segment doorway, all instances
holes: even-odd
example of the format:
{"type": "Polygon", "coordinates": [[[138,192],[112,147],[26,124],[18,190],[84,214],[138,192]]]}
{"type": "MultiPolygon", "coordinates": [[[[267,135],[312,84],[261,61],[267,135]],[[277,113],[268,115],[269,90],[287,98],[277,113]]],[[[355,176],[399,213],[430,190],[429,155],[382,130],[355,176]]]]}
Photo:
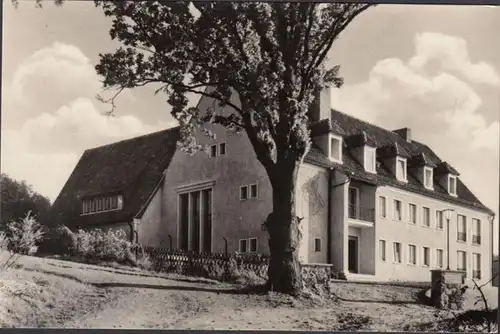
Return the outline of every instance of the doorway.
{"type": "Polygon", "coordinates": [[[348,239],[348,271],[351,273],[358,273],[359,271],[358,265],[359,267],[358,258],[359,258],[358,251],[359,240],[357,236],[349,236],[348,239]]]}

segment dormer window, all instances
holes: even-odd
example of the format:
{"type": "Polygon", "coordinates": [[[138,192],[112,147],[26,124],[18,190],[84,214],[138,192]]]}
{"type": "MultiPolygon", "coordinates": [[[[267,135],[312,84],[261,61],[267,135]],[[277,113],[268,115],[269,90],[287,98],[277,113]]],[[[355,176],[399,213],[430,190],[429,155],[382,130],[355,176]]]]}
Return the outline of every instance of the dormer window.
{"type": "Polygon", "coordinates": [[[396,160],[396,177],[399,181],[406,182],[407,182],[407,163],[406,159],[401,157],[397,157],[396,160]]]}
{"type": "Polygon", "coordinates": [[[377,167],[376,160],[376,149],[372,147],[366,146],[364,148],[364,164],[365,170],[372,173],[376,173],[376,165],[377,167]]]}
{"type": "Polygon", "coordinates": [[[424,184],[425,188],[432,190],[433,188],[433,169],[430,167],[424,167],[424,184]]]}
{"type": "Polygon", "coordinates": [[[114,211],[123,209],[123,197],[120,195],[114,195],[116,196],[99,197],[89,198],[82,200],[82,214],[91,214],[109,211],[114,211]]]}
{"type": "Polygon", "coordinates": [[[335,162],[342,162],[342,138],[339,136],[335,136],[337,135],[330,134],[329,137],[329,159],[335,162]]]}
{"type": "Polygon", "coordinates": [[[452,175],[448,175],[448,193],[453,196],[456,196],[457,194],[457,181],[456,176],[452,175]]]}

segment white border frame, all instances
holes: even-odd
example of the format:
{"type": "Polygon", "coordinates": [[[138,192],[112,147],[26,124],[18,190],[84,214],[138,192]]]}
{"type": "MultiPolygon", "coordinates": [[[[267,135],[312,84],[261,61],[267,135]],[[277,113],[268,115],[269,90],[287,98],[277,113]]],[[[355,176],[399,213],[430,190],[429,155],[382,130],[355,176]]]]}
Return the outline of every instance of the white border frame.
{"type": "Polygon", "coordinates": [[[331,161],[341,163],[343,162],[343,141],[341,136],[335,135],[331,133],[328,136],[328,156],[331,161]],[[332,139],[336,139],[338,141],[339,149],[339,158],[332,157],[332,139]]]}

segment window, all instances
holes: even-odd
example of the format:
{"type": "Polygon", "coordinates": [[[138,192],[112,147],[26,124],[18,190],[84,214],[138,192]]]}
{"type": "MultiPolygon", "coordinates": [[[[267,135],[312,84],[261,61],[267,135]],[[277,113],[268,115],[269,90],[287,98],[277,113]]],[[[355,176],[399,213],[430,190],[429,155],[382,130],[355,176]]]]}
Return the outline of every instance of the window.
{"type": "Polygon", "coordinates": [[[329,144],[329,153],[330,159],[334,161],[341,162],[342,160],[342,141],[340,137],[336,137],[332,135],[330,135],[329,144]]]}
{"type": "Polygon", "coordinates": [[[213,158],[217,156],[217,145],[211,145],[210,152],[210,157],[213,158]]]}
{"type": "Polygon", "coordinates": [[[430,209],[427,207],[423,207],[423,225],[427,227],[430,227],[430,209]]]}
{"type": "Polygon", "coordinates": [[[407,181],[406,168],[406,159],[399,157],[397,157],[396,162],[396,176],[399,181],[407,181]]]}
{"type": "Polygon", "coordinates": [[[441,230],[444,229],[443,216],[443,212],[438,210],[436,212],[436,228],[441,230]]]}
{"type": "Polygon", "coordinates": [[[257,184],[253,184],[251,185],[250,186],[250,198],[257,198],[258,196],[258,188],[257,184]]]}
{"type": "Polygon", "coordinates": [[[315,244],[314,242],[315,252],[321,252],[321,239],[319,238],[315,238],[315,244]]]}
{"type": "Polygon", "coordinates": [[[219,155],[225,155],[226,153],[226,143],[220,143],[219,146],[219,155]]]}
{"type": "Polygon", "coordinates": [[[409,246],[408,249],[409,252],[408,257],[408,263],[412,265],[416,265],[416,246],[414,245],[407,245],[409,246]]]}
{"type": "Polygon", "coordinates": [[[466,217],[463,215],[457,215],[457,240],[460,241],[465,242],[467,241],[466,224],[466,217]]]}
{"type": "Polygon", "coordinates": [[[239,242],[239,253],[246,253],[247,251],[247,239],[240,239],[239,242]]]}
{"type": "Polygon", "coordinates": [[[90,214],[109,211],[120,210],[123,208],[123,200],[122,196],[116,195],[115,196],[99,197],[84,199],[82,202],[82,214],[90,214]]]}
{"type": "Polygon", "coordinates": [[[429,167],[424,167],[424,186],[428,189],[433,189],[433,169],[429,167]]]}
{"type": "Polygon", "coordinates": [[[412,204],[409,204],[409,222],[413,224],[416,224],[417,218],[417,209],[416,205],[412,204]]]}
{"type": "MultiPolygon", "coordinates": [[[[178,248],[185,251],[201,252],[208,253],[212,251],[212,207],[213,203],[212,188],[207,188],[178,194],[178,244],[178,248]]],[[[246,252],[246,245],[244,245],[244,251],[246,252]]]]}
{"type": "Polygon", "coordinates": [[[386,261],[386,241],[384,240],[379,240],[379,259],[384,262],[386,261]]]}
{"type": "Polygon", "coordinates": [[[240,200],[244,200],[248,199],[248,186],[245,185],[240,187],[240,200]]]}
{"type": "Polygon", "coordinates": [[[450,175],[448,177],[448,191],[450,195],[454,195],[454,197],[457,193],[457,183],[456,176],[450,175]]]}
{"type": "Polygon", "coordinates": [[[466,259],[466,252],[462,251],[457,251],[457,270],[466,271],[467,264],[466,259]]]}
{"type": "Polygon", "coordinates": [[[253,253],[257,252],[257,238],[250,238],[249,241],[249,252],[253,253]]]}
{"type": "Polygon", "coordinates": [[[402,219],[402,205],[401,201],[398,200],[394,200],[394,207],[393,218],[396,220],[401,221],[402,219]]]}
{"type": "Polygon", "coordinates": [[[430,266],[430,249],[427,247],[423,247],[423,266],[427,266],[426,267],[430,266]]]}
{"type": "Polygon", "coordinates": [[[436,266],[439,268],[443,268],[443,262],[444,258],[443,251],[442,249],[436,249],[436,266]]]}
{"type": "Polygon", "coordinates": [[[359,189],[354,187],[349,187],[348,190],[348,217],[354,219],[359,219],[359,189]]]}
{"type": "Polygon", "coordinates": [[[383,218],[387,218],[387,201],[386,197],[380,196],[379,199],[379,204],[380,216],[383,218]]]}
{"type": "Polygon", "coordinates": [[[473,227],[472,242],[473,244],[480,245],[481,243],[481,221],[478,219],[472,219],[472,229],[473,227]]]}
{"type": "Polygon", "coordinates": [[[402,254],[401,243],[398,242],[394,242],[393,245],[393,258],[394,262],[399,263],[403,262],[402,261],[402,254]]]}
{"type": "Polygon", "coordinates": [[[472,278],[475,279],[481,279],[481,255],[477,253],[473,253],[473,274],[472,278]]]}
{"type": "Polygon", "coordinates": [[[365,146],[364,151],[364,164],[365,170],[372,173],[376,173],[376,152],[375,148],[365,146]]]}

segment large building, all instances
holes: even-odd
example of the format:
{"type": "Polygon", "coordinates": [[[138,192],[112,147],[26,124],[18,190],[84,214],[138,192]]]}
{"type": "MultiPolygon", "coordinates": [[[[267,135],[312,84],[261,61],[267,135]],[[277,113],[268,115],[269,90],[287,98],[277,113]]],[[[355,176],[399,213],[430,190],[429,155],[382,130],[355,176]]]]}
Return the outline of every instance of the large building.
{"type": "MultiPolygon", "coordinates": [[[[469,279],[474,278],[484,282],[490,279],[492,262],[493,212],[482,204],[464,184],[454,168],[442,160],[427,146],[412,139],[410,128],[391,131],[376,126],[331,109],[319,102],[310,111],[313,144],[300,168],[296,192],[298,216],[302,218],[301,225],[303,237],[299,252],[303,263],[329,263],[349,278],[382,280],[429,281],[432,268],[447,268],[466,271],[469,279]]],[[[271,209],[271,187],[265,171],[258,161],[246,135],[230,133],[219,127],[213,127],[217,140],[198,135],[198,142],[209,145],[209,154],[202,152],[190,156],[177,149],[178,127],[85,151],[53,206],[53,222],[75,228],[123,228],[131,239],[144,245],[204,252],[268,252],[268,236],[261,226],[271,209]]],[[[215,105],[211,99],[203,97],[197,106],[203,111],[215,105]]]]}

